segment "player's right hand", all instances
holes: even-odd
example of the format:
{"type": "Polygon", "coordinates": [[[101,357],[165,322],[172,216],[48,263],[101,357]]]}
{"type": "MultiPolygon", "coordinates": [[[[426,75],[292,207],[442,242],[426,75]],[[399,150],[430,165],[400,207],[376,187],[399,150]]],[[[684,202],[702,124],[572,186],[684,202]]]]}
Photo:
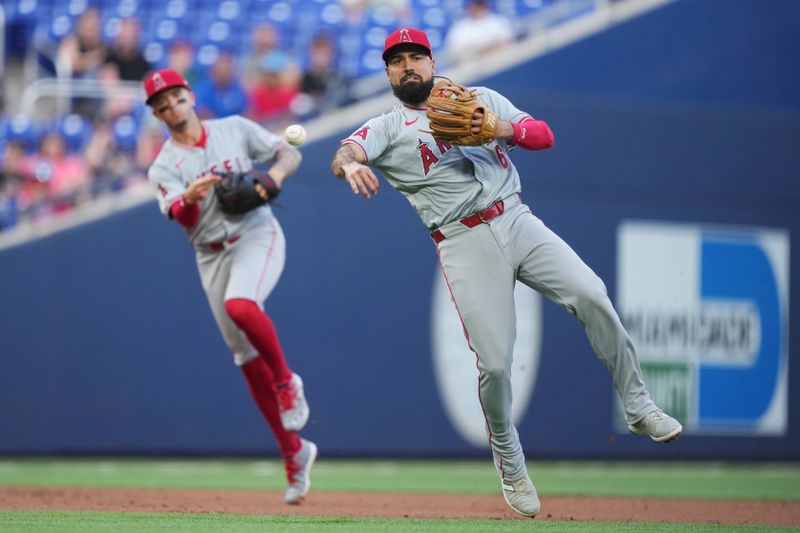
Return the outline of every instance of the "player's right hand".
{"type": "Polygon", "coordinates": [[[188,204],[193,204],[202,200],[207,196],[210,190],[216,183],[220,181],[221,176],[216,174],[208,173],[200,177],[189,185],[183,195],[184,201],[188,204]]]}
{"type": "Polygon", "coordinates": [[[378,193],[378,180],[370,167],[357,162],[351,162],[342,166],[344,173],[344,178],[349,184],[354,194],[361,194],[366,198],[370,198],[378,193]]]}

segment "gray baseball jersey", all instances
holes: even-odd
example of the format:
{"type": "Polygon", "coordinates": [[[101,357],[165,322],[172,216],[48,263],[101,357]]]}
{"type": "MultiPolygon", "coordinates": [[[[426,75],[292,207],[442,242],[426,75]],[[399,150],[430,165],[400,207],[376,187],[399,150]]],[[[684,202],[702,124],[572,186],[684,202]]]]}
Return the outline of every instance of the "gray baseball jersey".
{"type": "MultiPolygon", "coordinates": [[[[436,141],[431,135],[426,110],[398,104],[392,111],[368,121],[343,142],[351,142],[363,149],[368,164],[380,169],[392,186],[404,194],[429,230],[483,209],[497,200],[520,192],[520,179],[516,169],[508,157],[508,146],[504,140],[477,147],[454,146],[436,141]]],[[[478,87],[479,99],[497,113],[499,119],[514,123],[528,119],[529,115],[514,107],[508,99],[488,88],[478,87]]]]}
{"type": "MultiPolygon", "coordinates": [[[[212,190],[200,204],[200,218],[196,225],[186,230],[190,241],[195,249],[196,259],[203,287],[216,321],[237,365],[243,365],[259,355],[245,335],[231,320],[224,308],[224,301],[233,298],[242,298],[254,301],[261,306],[276,284],[283,270],[285,258],[285,239],[281,228],[268,203],[241,215],[228,215],[219,210],[216,197],[212,190]]],[[[156,192],[160,209],[165,216],[170,217],[170,208],[183,194],[189,184],[199,177],[210,172],[245,171],[251,169],[254,162],[271,160],[275,155],[282,139],[242,116],[234,116],[202,122],[206,137],[204,147],[182,145],[172,139],[167,140],[148,172],[149,179],[156,192]]]]}
{"type": "MultiPolygon", "coordinates": [[[[533,288],[578,317],[586,331],[593,349],[612,375],[629,423],[638,421],[655,408],[644,385],[634,347],[609,300],[603,283],[566,243],[543,224],[520,199],[520,178],[509,158],[507,143],[502,140],[476,147],[451,146],[436,141],[430,134],[425,111],[400,104],[388,113],[370,120],[341,143],[353,143],[363,151],[368,163],[382,172],[392,186],[405,195],[427,227],[433,231],[442,270],[463,325],[467,340],[478,361],[480,397],[496,465],[505,486],[526,476],[525,460],[519,438],[511,420],[511,389],[510,372],[516,332],[516,316],[513,292],[517,280],[533,288]],[[466,217],[491,207],[490,213],[461,222],[466,217]]],[[[493,90],[477,87],[480,97],[504,121],[515,123],[530,117],[493,90]]]]}
{"type": "MultiPolygon", "coordinates": [[[[199,177],[209,172],[246,171],[252,168],[254,162],[269,160],[273,158],[282,139],[262,128],[254,122],[235,114],[226,118],[204,121],[203,126],[207,135],[205,148],[187,146],[168,138],[148,172],[148,178],[156,189],[160,209],[167,217],[173,203],[181,197],[189,184],[199,177]]],[[[268,204],[239,216],[226,215],[217,208],[217,200],[215,194],[209,194],[200,204],[200,218],[197,225],[187,230],[191,243],[196,245],[223,241],[227,236],[239,235],[245,227],[258,223],[255,219],[265,221],[271,210],[268,204]]]]}

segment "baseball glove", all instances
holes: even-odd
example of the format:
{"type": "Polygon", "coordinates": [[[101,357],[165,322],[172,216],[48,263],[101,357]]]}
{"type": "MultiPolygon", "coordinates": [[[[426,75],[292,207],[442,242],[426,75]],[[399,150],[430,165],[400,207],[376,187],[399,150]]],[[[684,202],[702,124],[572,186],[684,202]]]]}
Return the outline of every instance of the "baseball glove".
{"type": "Polygon", "coordinates": [[[278,196],[280,189],[273,179],[265,172],[255,169],[243,172],[220,173],[222,179],[215,184],[215,192],[220,210],[228,214],[242,214],[274,200],[278,196]],[[256,183],[260,183],[266,190],[268,194],[268,200],[263,199],[256,189],[256,183]]]}
{"type": "Polygon", "coordinates": [[[439,141],[451,144],[470,146],[478,146],[494,141],[497,124],[497,115],[484,104],[477,100],[478,93],[459,84],[444,80],[440,80],[434,86],[428,99],[429,109],[426,114],[429,120],[433,136],[439,141]],[[473,115],[478,111],[483,111],[483,119],[478,133],[473,133],[472,126],[473,115]]]}

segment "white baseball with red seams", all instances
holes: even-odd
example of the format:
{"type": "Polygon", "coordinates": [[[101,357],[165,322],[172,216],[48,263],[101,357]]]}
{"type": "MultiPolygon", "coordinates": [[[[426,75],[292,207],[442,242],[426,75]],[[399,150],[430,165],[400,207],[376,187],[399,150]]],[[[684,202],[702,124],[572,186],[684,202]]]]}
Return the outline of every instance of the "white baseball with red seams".
{"type": "Polygon", "coordinates": [[[294,124],[287,127],[284,133],[284,138],[290,145],[295,146],[300,146],[305,143],[307,135],[305,129],[302,125],[294,124]]]}

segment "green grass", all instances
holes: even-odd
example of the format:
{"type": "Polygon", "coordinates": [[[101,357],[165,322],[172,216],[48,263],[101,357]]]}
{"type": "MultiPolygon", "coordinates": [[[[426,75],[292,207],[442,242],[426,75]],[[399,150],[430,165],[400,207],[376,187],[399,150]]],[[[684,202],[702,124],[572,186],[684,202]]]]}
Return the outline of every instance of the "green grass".
{"type": "Polygon", "coordinates": [[[262,517],[218,514],[191,515],[185,514],[60,512],[23,511],[17,512],[0,511],[0,531],[12,531],[16,533],[40,532],[107,532],[144,533],[169,531],[174,532],[212,532],[235,531],[239,533],[275,531],[304,532],[368,532],[372,533],[432,531],[438,533],[507,532],[540,531],[549,533],[564,532],[597,533],[636,532],[703,533],[764,532],[777,533],[789,529],[764,526],[741,526],[729,527],[710,525],[654,524],[607,522],[584,522],[468,520],[366,519],[268,516],[262,517]]]}
{"type": "MultiPolygon", "coordinates": [[[[764,526],[736,526],[508,520],[440,520],[259,516],[245,516],[225,514],[117,513],[54,511],[0,511],[0,532],[71,532],[232,531],[242,532],[263,531],[334,532],[338,531],[403,532],[426,531],[468,533],[482,531],[569,531],[600,533],[644,531],[663,532],[740,532],[785,531],[789,529],[764,526]]],[[[800,464],[644,463],[602,462],[530,462],[528,466],[541,495],[635,496],[720,499],[725,498],[800,501],[800,464]]],[[[0,460],[0,485],[169,488],[247,489],[284,489],[283,465],[275,460],[153,460],[135,459],[115,460],[41,459],[0,460]]],[[[342,461],[321,459],[314,469],[314,491],[379,491],[494,494],[499,496],[498,483],[491,461],[342,461]]]]}
{"type": "MultiPolygon", "coordinates": [[[[642,463],[592,462],[531,462],[528,467],[540,493],[546,495],[632,496],[729,499],[800,500],[800,464],[642,463]]],[[[284,489],[283,466],[277,461],[223,460],[74,460],[27,459],[23,460],[0,460],[0,485],[31,485],[54,486],[274,489],[284,489]]],[[[315,490],[358,491],[378,491],[493,494],[498,492],[498,481],[491,461],[335,461],[322,459],[318,462],[313,473],[315,490]]]]}

